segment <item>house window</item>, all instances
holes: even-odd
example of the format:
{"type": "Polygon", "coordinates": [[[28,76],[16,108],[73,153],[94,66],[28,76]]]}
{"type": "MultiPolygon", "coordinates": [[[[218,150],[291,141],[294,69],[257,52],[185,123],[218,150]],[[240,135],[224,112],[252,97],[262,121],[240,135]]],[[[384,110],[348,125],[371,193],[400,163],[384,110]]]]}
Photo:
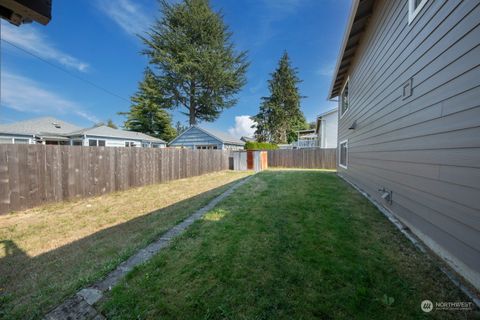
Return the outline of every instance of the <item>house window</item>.
{"type": "Polygon", "coordinates": [[[105,146],[105,140],[89,139],[89,146],[105,146]]]}
{"type": "Polygon", "coordinates": [[[17,138],[14,139],[14,144],[27,144],[29,143],[29,139],[17,138]]]}
{"type": "Polygon", "coordinates": [[[408,0],[408,6],[409,14],[408,16],[409,20],[409,24],[412,22],[424,6],[427,1],[428,0],[408,0]]]}
{"type": "Polygon", "coordinates": [[[347,111],[349,107],[349,81],[347,78],[347,81],[341,93],[339,103],[340,101],[340,106],[341,116],[343,116],[347,111]]]}
{"type": "Polygon", "coordinates": [[[348,141],[346,140],[339,143],[339,166],[343,168],[347,169],[348,159],[348,141]]]}
{"type": "Polygon", "coordinates": [[[127,142],[129,141],[125,142],[125,147],[135,147],[135,142],[127,142]]]}
{"type": "Polygon", "coordinates": [[[13,143],[13,139],[11,138],[0,138],[0,144],[11,144],[13,143]]]}
{"type": "Polygon", "coordinates": [[[73,140],[72,143],[73,146],[82,146],[83,144],[81,140],[73,140]]]}
{"type": "Polygon", "coordinates": [[[217,149],[217,146],[215,145],[198,145],[197,144],[196,149],[217,149]]]}

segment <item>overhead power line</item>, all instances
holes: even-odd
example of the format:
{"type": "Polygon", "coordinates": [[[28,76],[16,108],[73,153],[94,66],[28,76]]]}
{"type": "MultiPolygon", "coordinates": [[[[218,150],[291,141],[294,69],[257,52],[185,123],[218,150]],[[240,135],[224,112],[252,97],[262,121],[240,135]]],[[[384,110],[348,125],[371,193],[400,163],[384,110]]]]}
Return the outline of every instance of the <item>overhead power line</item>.
{"type": "Polygon", "coordinates": [[[78,80],[82,81],[100,90],[117,98],[127,102],[129,103],[131,102],[127,99],[101,86],[89,80],[79,76],[62,67],[51,62],[26,49],[19,46],[7,40],[3,39],[0,39],[3,41],[19,50],[20,50],[34,57],[55,68],[77,79],[78,80]]]}

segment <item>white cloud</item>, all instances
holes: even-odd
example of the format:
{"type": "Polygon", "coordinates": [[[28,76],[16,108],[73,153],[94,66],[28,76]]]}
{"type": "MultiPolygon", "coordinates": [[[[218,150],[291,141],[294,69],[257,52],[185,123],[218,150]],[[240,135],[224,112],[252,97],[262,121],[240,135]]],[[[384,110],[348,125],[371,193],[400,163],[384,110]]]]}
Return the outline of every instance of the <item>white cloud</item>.
{"type": "Polygon", "coordinates": [[[136,3],[130,0],[98,0],[98,6],[102,12],[121,27],[127,34],[134,35],[141,34],[148,30],[152,22],[152,18],[136,3]]]}
{"type": "Polygon", "coordinates": [[[90,66],[86,63],[81,61],[76,58],[61,51],[56,48],[55,47],[48,38],[43,35],[31,25],[24,25],[20,27],[16,27],[10,24],[2,22],[1,29],[2,27],[2,39],[14,44],[15,45],[25,49],[35,54],[44,59],[57,62],[67,67],[75,69],[82,72],[86,72],[90,66]]]}
{"type": "Polygon", "coordinates": [[[73,114],[92,122],[98,122],[97,118],[86,111],[76,103],[46,89],[42,88],[39,84],[32,80],[22,76],[3,71],[1,75],[1,85],[0,89],[2,93],[2,105],[21,112],[29,112],[48,115],[63,114],[73,114]]]}
{"type": "Polygon", "coordinates": [[[240,116],[236,116],[235,119],[235,127],[231,127],[228,131],[230,134],[236,137],[241,138],[239,137],[246,136],[251,137],[254,135],[255,129],[251,128],[255,123],[254,121],[249,118],[251,117],[247,115],[244,115],[240,116]]]}
{"type": "Polygon", "coordinates": [[[333,76],[334,71],[336,64],[336,62],[334,62],[327,65],[322,66],[316,73],[322,76],[326,76],[330,77],[333,76]]]}

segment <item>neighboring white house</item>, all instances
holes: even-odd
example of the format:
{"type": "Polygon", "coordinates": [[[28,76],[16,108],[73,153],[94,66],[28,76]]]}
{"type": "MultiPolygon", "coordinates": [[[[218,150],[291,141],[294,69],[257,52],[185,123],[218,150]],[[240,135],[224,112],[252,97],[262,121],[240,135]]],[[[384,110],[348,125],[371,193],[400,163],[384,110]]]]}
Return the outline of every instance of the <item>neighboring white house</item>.
{"type": "Polygon", "coordinates": [[[317,134],[315,129],[310,129],[306,130],[301,130],[296,132],[297,134],[297,141],[293,142],[290,148],[298,149],[309,148],[315,148],[319,147],[318,138],[317,134]]]}
{"type": "Polygon", "coordinates": [[[317,117],[317,121],[315,133],[317,134],[318,147],[322,148],[337,148],[338,124],[338,108],[336,108],[323,113],[317,117]]]}
{"type": "Polygon", "coordinates": [[[191,126],[191,127],[178,136],[169,143],[169,147],[175,147],[195,149],[212,149],[235,150],[243,150],[245,142],[238,139],[226,133],[210,129],[207,129],[196,126],[191,126]]]}
{"type": "Polygon", "coordinates": [[[282,145],[282,149],[288,149],[295,148],[293,149],[312,148],[336,148],[337,146],[338,113],[338,108],[335,108],[319,115],[317,118],[315,129],[303,130],[297,131],[297,141],[296,141],[290,145],[282,145]]]}
{"type": "Polygon", "coordinates": [[[166,147],[166,142],[160,139],[141,133],[102,126],[82,129],[82,128],[61,120],[50,117],[43,117],[9,124],[0,125],[0,143],[17,144],[36,144],[59,145],[95,146],[120,147],[148,147],[161,148],[166,147]]]}
{"type": "Polygon", "coordinates": [[[0,143],[17,144],[33,144],[37,143],[46,144],[62,144],[66,145],[70,144],[70,140],[65,135],[73,131],[80,130],[81,128],[72,124],[50,117],[46,117],[42,118],[37,118],[9,124],[0,124],[0,143]]]}
{"type": "Polygon", "coordinates": [[[162,148],[166,147],[166,142],[162,140],[142,133],[117,129],[102,125],[102,126],[84,129],[74,132],[69,133],[69,137],[72,145],[95,146],[120,147],[145,147],[162,148]]]}

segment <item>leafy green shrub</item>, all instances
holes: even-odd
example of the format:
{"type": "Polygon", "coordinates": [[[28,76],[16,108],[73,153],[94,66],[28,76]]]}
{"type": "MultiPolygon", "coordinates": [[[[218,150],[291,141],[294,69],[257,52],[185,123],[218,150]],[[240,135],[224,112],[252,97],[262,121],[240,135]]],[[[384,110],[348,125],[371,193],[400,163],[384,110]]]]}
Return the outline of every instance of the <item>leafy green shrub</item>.
{"type": "Polygon", "coordinates": [[[248,150],[274,150],[278,149],[278,146],[275,144],[264,142],[250,142],[250,141],[245,143],[245,149],[248,150]]]}

